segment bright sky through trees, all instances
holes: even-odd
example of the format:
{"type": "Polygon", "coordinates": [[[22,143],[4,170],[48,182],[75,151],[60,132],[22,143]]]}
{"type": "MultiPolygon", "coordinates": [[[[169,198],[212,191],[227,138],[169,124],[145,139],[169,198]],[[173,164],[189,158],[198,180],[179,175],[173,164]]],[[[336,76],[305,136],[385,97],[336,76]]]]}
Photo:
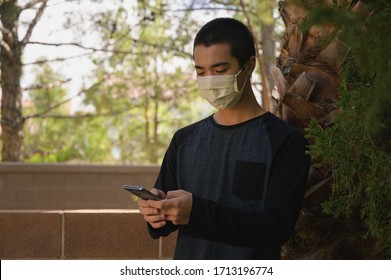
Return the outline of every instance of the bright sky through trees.
{"type": "MultiPolygon", "coordinates": [[[[78,3],[74,1],[52,0],[48,5],[41,19],[37,25],[31,37],[31,42],[60,43],[71,43],[77,41],[83,42],[83,47],[94,48],[98,48],[101,44],[98,33],[76,34],[79,32],[72,25],[69,29],[64,27],[67,23],[67,14],[74,13],[78,16],[113,10],[117,8],[115,1],[102,1],[99,3],[93,3],[85,0],[78,3]],[[81,41],[79,37],[82,36],[81,41]]],[[[22,81],[22,87],[26,88],[34,82],[34,75],[32,75],[33,63],[41,59],[54,60],[60,58],[70,58],[63,61],[51,62],[54,71],[64,75],[70,80],[64,86],[68,89],[68,93],[70,97],[77,95],[83,82],[87,85],[91,83],[87,77],[92,73],[94,65],[88,55],[91,51],[73,45],[55,46],[46,46],[38,44],[27,44],[24,54],[24,62],[25,66],[22,81]]],[[[223,16],[231,16],[232,12],[224,10],[209,11],[201,10],[191,14],[201,25],[216,17],[223,16]]],[[[136,18],[131,15],[135,13],[137,8],[134,0],[125,0],[123,5],[128,11],[128,23],[133,25],[137,24],[136,18]]],[[[34,15],[33,10],[28,10],[22,13],[22,21],[30,21],[34,15]]],[[[80,97],[72,99],[71,108],[75,110],[80,109],[81,103],[80,97]]],[[[186,61],[177,59],[177,63],[183,67],[192,69],[191,61],[186,61]]],[[[84,21],[80,27],[80,32],[87,27],[90,22],[84,21]]],[[[165,65],[167,69],[174,68],[172,63],[165,65]]],[[[185,4],[178,4],[178,10],[183,9],[185,4]]],[[[20,27],[22,33],[24,33],[23,27],[20,27]]],[[[191,51],[191,45],[188,50],[191,51]]]]}

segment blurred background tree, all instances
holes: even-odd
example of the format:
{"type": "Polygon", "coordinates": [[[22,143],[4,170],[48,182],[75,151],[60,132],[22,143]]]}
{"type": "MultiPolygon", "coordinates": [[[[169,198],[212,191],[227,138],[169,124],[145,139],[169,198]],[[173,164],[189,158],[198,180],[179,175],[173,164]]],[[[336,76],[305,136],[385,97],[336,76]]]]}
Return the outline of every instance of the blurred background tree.
{"type": "Polygon", "coordinates": [[[109,127],[101,124],[106,122],[104,117],[88,118],[78,118],[78,114],[71,116],[69,115],[70,109],[70,105],[67,98],[67,91],[64,86],[69,80],[53,70],[47,63],[35,68],[35,73],[34,84],[27,89],[29,93],[28,97],[25,99],[23,111],[25,118],[24,134],[25,154],[26,162],[64,162],[79,159],[86,161],[98,162],[110,159],[112,143],[107,136],[109,132],[109,127]]]}
{"type": "Polygon", "coordinates": [[[256,36],[259,59],[258,71],[253,80],[259,101],[272,110],[271,91],[272,86],[268,66],[274,59],[274,47],[277,37],[273,27],[275,23],[273,12],[276,6],[273,0],[261,5],[258,1],[231,0],[227,1],[210,0],[198,1],[118,1],[112,2],[97,0],[63,2],[55,0],[14,0],[1,2],[1,18],[2,112],[2,161],[55,162],[78,162],[144,164],[159,163],[174,131],[183,126],[205,117],[212,112],[212,108],[198,96],[192,58],[192,41],[199,28],[208,21],[217,16],[233,16],[248,24],[256,36]],[[62,16],[55,19],[62,22],[62,28],[51,31],[52,25],[45,26],[45,33],[64,33],[63,37],[41,41],[36,39],[34,30],[44,23],[45,14],[62,7],[62,16]],[[91,71],[82,77],[75,77],[76,73],[63,70],[69,61],[88,61],[91,71]],[[40,58],[26,63],[24,58],[34,48],[42,53],[40,58]],[[48,48],[65,50],[55,58],[42,56],[48,48]],[[69,92],[69,85],[77,78],[84,81],[78,91],[69,92]],[[36,75],[23,89],[20,85],[24,77],[36,75]],[[80,49],[77,55],[64,55],[68,49],[80,49]],[[78,107],[73,107],[74,100],[78,100],[78,107]],[[62,79],[70,82],[61,84],[62,79]],[[65,34],[72,33],[71,39],[65,34]],[[49,97],[47,104],[42,101],[49,97]]]}

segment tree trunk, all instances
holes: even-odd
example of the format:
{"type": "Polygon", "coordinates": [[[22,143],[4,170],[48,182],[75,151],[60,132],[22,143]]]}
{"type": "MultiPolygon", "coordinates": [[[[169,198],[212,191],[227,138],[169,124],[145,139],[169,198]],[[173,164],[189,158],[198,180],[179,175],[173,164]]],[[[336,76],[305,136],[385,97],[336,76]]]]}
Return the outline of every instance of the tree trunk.
{"type": "MultiPolygon", "coordinates": [[[[338,90],[340,83],[339,73],[346,49],[338,38],[338,27],[331,23],[327,23],[317,26],[310,26],[305,30],[299,28],[299,24],[307,20],[308,9],[321,2],[325,5],[331,5],[331,1],[307,1],[287,0],[280,3],[279,10],[285,25],[286,29],[282,42],[282,49],[277,60],[277,66],[272,68],[273,76],[279,93],[278,116],[300,129],[304,133],[305,128],[309,125],[311,118],[315,118],[323,128],[329,127],[333,116],[339,112],[333,104],[338,98],[338,90]]],[[[372,258],[376,255],[373,240],[363,239],[362,222],[359,217],[352,217],[348,219],[337,218],[323,214],[321,203],[329,199],[332,192],[333,175],[331,173],[331,167],[317,165],[321,159],[312,159],[310,174],[304,201],[304,205],[296,228],[295,235],[284,247],[284,258],[291,259],[353,259],[372,258]]],[[[363,6],[360,0],[353,0],[345,3],[350,4],[351,12],[363,12],[363,6]]]]}
{"type": "Polygon", "coordinates": [[[18,8],[15,1],[5,1],[1,6],[1,16],[3,41],[1,45],[0,61],[1,65],[1,84],[2,92],[1,111],[2,143],[2,161],[23,161],[23,125],[24,121],[22,113],[22,93],[20,85],[20,81],[22,72],[22,65],[21,61],[22,47],[18,39],[17,27],[18,15],[18,8]]]}
{"type": "Polygon", "coordinates": [[[256,5],[254,6],[241,0],[239,2],[247,22],[248,27],[254,36],[256,52],[256,57],[262,85],[261,99],[262,107],[267,111],[274,111],[274,105],[272,101],[272,95],[273,81],[269,69],[269,65],[274,59],[274,40],[273,36],[274,32],[274,22],[273,17],[274,1],[270,0],[270,5],[260,7],[260,3],[252,3],[256,5]],[[260,23],[260,29],[255,31],[251,13],[251,9],[256,9],[256,14],[258,13],[263,16],[265,15],[270,18],[273,22],[265,22],[261,18],[260,23]],[[260,38],[257,34],[261,34],[260,38]],[[260,49],[263,52],[259,53],[260,49]]]}
{"type": "MultiPolygon", "coordinates": [[[[264,22],[261,26],[262,42],[262,61],[259,63],[262,63],[264,71],[265,79],[266,80],[262,83],[267,85],[266,88],[269,89],[264,92],[266,96],[266,102],[268,105],[263,108],[274,113],[275,110],[275,105],[272,98],[272,90],[274,87],[274,82],[271,73],[270,66],[275,60],[275,50],[274,46],[275,46],[274,32],[275,26],[274,22],[271,24],[266,24],[264,22]]],[[[270,11],[273,13],[273,10],[270,11]]]]}

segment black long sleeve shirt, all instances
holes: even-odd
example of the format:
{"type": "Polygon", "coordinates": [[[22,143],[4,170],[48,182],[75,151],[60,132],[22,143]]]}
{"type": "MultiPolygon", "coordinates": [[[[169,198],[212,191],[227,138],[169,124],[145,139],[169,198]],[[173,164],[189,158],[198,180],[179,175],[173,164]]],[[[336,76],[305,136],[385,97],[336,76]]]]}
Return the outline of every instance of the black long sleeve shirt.
{"type": "Polygon", "coordinates": [[[182,189],[193,193],[193,204],[188,225],[175,226],[171,223],[157,230],[149,226],[149,231],[152,237],[157,238],[179,229],[174,259],[279,259],[281,246],[288,240],[294,229],[302,204],[309,169],[310,159],[305,153],[307,142],[300,132],[271,113],[266,113],[261,116],[233,126],[224,126],[217,124],[211,116],[201,121],[181,129],[176,132],[165,155],[155,187],[165,191],[182,189]]]}

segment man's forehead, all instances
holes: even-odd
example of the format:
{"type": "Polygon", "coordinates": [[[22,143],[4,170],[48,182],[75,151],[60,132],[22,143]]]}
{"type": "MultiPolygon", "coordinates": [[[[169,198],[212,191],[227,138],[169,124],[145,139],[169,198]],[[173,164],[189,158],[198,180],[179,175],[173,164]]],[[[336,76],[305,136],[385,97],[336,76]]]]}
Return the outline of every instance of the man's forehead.
{"type": "Polygon", "coordinates": [[[231,46],[227,43],[219,43],[217,44],[205,45],[201,44],[196,46],[195,45],[194,52],[199,51],[213,51],[213,50],[221,52],[226,52],[230,54],[231,52],[231,46]]]}
{"type": "Polygon", "coordinates": [[[196,46],[194,50],[194,59],[196,62],[199,60],[203,61],[207,59],[210,64],[214,64],[223,61],[229,61],[235,59],[232,55],[231,53],[230,46],[227,44],[214,44],[209,46],[201,45],[196,46]]]}

